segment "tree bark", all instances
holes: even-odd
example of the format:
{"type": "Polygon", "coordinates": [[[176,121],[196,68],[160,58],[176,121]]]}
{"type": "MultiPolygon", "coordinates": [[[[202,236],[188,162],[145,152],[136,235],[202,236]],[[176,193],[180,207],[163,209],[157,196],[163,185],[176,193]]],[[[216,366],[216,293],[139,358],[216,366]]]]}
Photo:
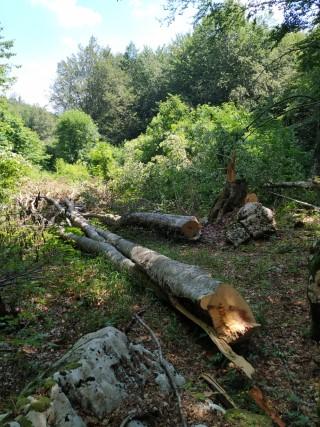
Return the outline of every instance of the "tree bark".
{"type": "Polygon", "coordinates": [[[320,341],[320,239],[315,244],[311,251],[312,254],[309,265],[309,271],[310,273],[307,291],[307,294],[310,306],[311,322],[311,337],[317,341],[320,341]]]}
{"type": "Polygon", "coordinates": [[[115,247],[124,255],[138,265],[161,289],[166,294],[179,298],[190,310],[206,319],[211,319],[212,324],[219,338],[223,338],[227,343],[232,343],[248,336],[257,325],[251,310],[247,303],[231,285],[213,278],[203,270],[196,266],[178,262],[145,247],[138,245],[115,234],[104,230],[97,229],[98,233],[109,243],[115,247]]]}
{"type": "Polygon", "coordinates": [[[247,193],[247,182],[243,179],[239,179],[232,182],[227,182],[223,190],[218,197],[209,212],[208,219],[209,223],[219,222],[226,213],[231,211],[236,208],[240,208],[244,203],[247,193]]]}
{"type": "Polygon", "coordinates": [[[130,260],[122,254],[113,246],[107,243],[102,238],[102,241],[97,241],[90,238],[84,236],[80,236],[72,233],[67,233],[60,231],[60,234],[63,239],[75,242],[78,247],[86,252],[96,254],[103,254],[120,270],[130,271],[131,272],[137,269],[135,263],[130,260]]]}
{"type": "Polygon", "coordinates": [[[99,219],[107,225],[117,225],[121,226],[136,225],[148,228],[153,228],[166,233],[171,233],[175,237],[182,237],[188,240],[198,240],[201,234],[201,225],[196,217],[192,216],[185,216],[147,212],[138,212],[136,213],[132,213],[122,216],[107,214],[104,215],[100,214],[85,214],[84,217],[90,218],[94,217],[99,219]]]}
{"type": "MultiPolygon", "coordinates": [[[[73,224],[92,237],[92,238],[61,232],[63,238],[74,241],[81,248],[88,252],[105,254],[118,268],[128,270],[141,278],[148,277],[164,297],[176,308],[187,317],[202,328],[225,356],[230,360],[251,379],[255,369],[243,357],[236,354],[228,344],[247,338],[258,325],[255,320],[251,310],[247,303],[232,286],[213,278],[198,267],[175,261],[156,252],[124,239],[117,235],[94,227],[88,223],[81,215],[74,211],[71,201],[65,201],[67,208],[65,214],[73,224]],[[199,319],[198,315],[206,319],[208,323],[199,319]]],[[[56,201],[55,205],[60,212],[62,206],[56,201]]]]}

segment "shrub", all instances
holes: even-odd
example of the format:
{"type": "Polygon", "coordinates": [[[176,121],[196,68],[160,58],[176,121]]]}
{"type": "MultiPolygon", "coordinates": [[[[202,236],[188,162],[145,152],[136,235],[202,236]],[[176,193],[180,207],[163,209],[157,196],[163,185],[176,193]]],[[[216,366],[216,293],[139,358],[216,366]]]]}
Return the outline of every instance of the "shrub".
{"type": "Polygon", "coordinates": [[[62,159],[57,159],[55,165],[56,168],[56,172],[58,176],[62,176],[71,181],[80,181],[89,179],[90,176],[85,164],[79,162],[74,164],[71,164],[67,163],[62,159]]]}
{"type": "Polygon", "coordinates": [[[19,184],[20,179],[28,173],[31,169],[27,162],[20,156],[10,152],[0,151],[0,203],[6,202],[9,197],[19,184]]]}
{"type": "Polygon", "coordinates": [[[89,151],[99,139],[99,134],[96,126],[90,116],[83,112],[78,110],[69,110],[61,115],[58,121],[56,132],[58,141],[55,147],[55,158],[63,158],[68,163],[75,163],[79,160],[83,160],[89,151]]]}

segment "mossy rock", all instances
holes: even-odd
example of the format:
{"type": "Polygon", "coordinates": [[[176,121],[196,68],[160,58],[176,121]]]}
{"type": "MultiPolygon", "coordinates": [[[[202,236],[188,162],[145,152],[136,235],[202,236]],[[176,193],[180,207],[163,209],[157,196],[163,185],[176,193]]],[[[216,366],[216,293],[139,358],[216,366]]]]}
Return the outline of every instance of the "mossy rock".
{"type": "Polygon", "coordinates": [[[47,410],[50,407],[51,401],[48,397],[44,396],[32,402],[30,406],[31,409],[37,412],[43,412],[47,410]]]}
{"type": "Polygon", "coordinates": [[[272,420],[268,417],[263,415],[259,415],[245,410],[239,409],[229,409],[225,415],[225,419],[232,425],[236,427],[272,427],[272,420]]]}

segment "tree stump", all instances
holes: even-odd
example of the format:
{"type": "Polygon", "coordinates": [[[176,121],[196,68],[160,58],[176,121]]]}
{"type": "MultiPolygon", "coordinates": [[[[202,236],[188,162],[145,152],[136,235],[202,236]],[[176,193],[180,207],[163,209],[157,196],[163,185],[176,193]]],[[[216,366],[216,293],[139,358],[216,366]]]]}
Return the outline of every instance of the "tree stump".
{"type": "Polygon", "coordinates": [[[214,203],[209,213],[208,218],[209,223],[220,222],[223,217],[227,212],[231,212],[236,208],[240,208],[244,203],[245,199],[247,195],[247,184],[245,179],[237,179],[232,182],[227,182],[223,190],[217,198],[214,203]]]}

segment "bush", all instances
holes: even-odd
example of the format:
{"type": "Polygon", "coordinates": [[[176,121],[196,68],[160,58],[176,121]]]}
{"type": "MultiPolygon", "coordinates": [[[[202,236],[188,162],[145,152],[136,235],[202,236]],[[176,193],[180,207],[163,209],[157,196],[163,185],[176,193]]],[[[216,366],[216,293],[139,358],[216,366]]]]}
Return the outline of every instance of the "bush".
{"type": "Polygon", "coordinates": [[[62,176],[71,181],[77,181],[88,180],[90,177],[89,173],[85,165],[84,164],[79,162],[74,164],[70,164],[66,163],[63,159],[57,159],[55,165],[56,169],[56,173],[58,176],[62,176]]]}
{"type": "Polygon", "coordinates": [[[31,169],[27,162],[20,156],[13,153],[8,152],[0,151],[0,203],[3,203],[7,201],[9,197],[17,187],[21,178],[27,174],[31,169]]]}
{"type": "Polygon", "coordinates": [[[56,132],[58,141],[55,147],[55,158],[63,158],[68,163],[75,163],[79,160],[83,160],[89,151],[99,139],[99,134],[96,126],[90,116],[83,112],[78,110],[69,110],[61,115],[58,121],[56,132]]]}
{"type": "Polygon", "coordinates": [[[112,187],[123,201],[147,199],[166,208],[173,206],[175,210],[192,211],[207,210],[216,195],[224,185],[227,165],[232,151],[236,149],[237,159],[237,174],[246,178],[252,191],[257,191],[268,180],[286,180],[303,178],[305,173],[304,166],[308,165],[307,155],[297,147],[293,132],[282,124],[281,120],[275,120],[262,127],[250,127],[250,133],[243,135],[243,131],[252,120],[252,115],[243,108],[238,108],[230,102],[218,107],[203,105],[192,110],[177,97],[170,97],[167,101],[161,104],[159,113],[152,121],[145,134],[125,144],[123,150],[124,166],[113,175],[112,187]]]}
{"type": "Polygon", "coordinates": [[[9,112],[5,102],[1,100],[0,105],[0,149],[22,155],[24,159],[31,161],[33,163],[38,164],[45,160],[44,147],[37,134],[25,126],[20,118],[9,112]]]}
{"type": "Polygon", "coordinates": [[[115,172],[116,164],[116,158],[118,149],[105,142],[99,142],[90,150],[87,156],[87,160],[90,172],[94,175],[102,178],[107,181],[115,172]]]}

